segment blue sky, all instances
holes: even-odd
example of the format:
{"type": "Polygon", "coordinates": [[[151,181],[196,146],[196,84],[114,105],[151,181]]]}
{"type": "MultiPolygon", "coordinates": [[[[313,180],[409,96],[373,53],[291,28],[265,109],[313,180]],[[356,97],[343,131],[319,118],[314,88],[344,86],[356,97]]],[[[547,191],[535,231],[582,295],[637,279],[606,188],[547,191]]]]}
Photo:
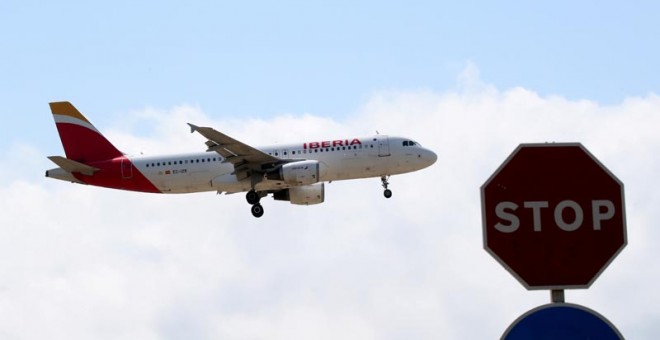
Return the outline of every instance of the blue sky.
{"type": "Polygon", "coordinates": [[[558,94],[571,99],[585,98],[605,103],[618,103],[625,97],[657,92],[659,51],[655,39],[658,29],[655,16],[659,6],[653,2],[571,2],[533,3],[517,1],[499,2],[301,2],[253,3],[131,1],[109,3],[9,1],[0,5],[2,56],[0,60],[0,94],[7,112],[21,113],[12,119],[40,114],[49,100],[72,100],[106,116],[128,108],[166,107],[183,103],[198,104],[213,115],[243,115],[263,117],[284,113],[299,114],[309,112],[326,116],[348,117],[372,92],[384,89],[432,89],[442,91],[455,85],[455,77],[469,59],[480,67],[482,78],[500,89],[523,85],[544,94],[558,94]]]}
{"type": "Polygon", "coordinates": [[[660,218],[657,174],[660,170],[660,115],[659,10],[657,2],[419,2],[254,2],[250,3],[137,1],[108,3],[4,1],[0,3],[0,93],[4,122],[0,128],[0,153],[8,166],[0,167],[0,260],[0,338],[280,339],[392,339],[497,338],[519,314],[549,301],[548,292],[527,292],[482,249],[479,188],[519,142],[579,141],[625,183],[630,244],[589,290],[567,291],[567,301],[586,305],[609,318],[628,338],[657,338],[660,272],[657,222],[660,218]],[[412,137],[439,154],[438,162],[427,170],[391,178],[392,200],[383,199],[379,179],[326,184],[326,203],[305,208],[267,199],[263,219],[253,220],[241,195],[217,196],[213,193],[180,196],[150,195],[106,190],[43,179],[43,171],[52,166],[45,156],[63,154],[47,102],[70,100],[123,151],[135,154],[202,150],[204,139],[190,134],[186,122],[207,124],[252,145],[369,134],[375,131],[412,137]]]}

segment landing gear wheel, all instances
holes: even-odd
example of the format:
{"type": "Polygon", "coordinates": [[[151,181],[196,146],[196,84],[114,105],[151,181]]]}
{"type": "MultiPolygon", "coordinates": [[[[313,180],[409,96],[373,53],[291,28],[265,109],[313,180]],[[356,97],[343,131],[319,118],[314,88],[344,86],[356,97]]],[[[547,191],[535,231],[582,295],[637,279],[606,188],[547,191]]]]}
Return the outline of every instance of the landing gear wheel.
{"type": "Polygon", "coordinates": [[[264,210],[263,208],[259,203],[252,205],[251,210],[252,215],[257,218],[258,218],[264,215],[264,210]]]}
{"type": "Polygon", "coordinates": [[[251,190],[246,193],[246,199],[249,204],[253,205],[258,204],[261,198],[261,197],[255,190],[251,190]]]}
{"type": "Polygon", "coordinates": [[[381,177],[382,185],[385,190],[384,191],[384,197],[386,198],[390,198],[392,195],[392,191],[388,189],[389,181],[388,183],[389,175],[385,176],[383,176],[381,177]]]}

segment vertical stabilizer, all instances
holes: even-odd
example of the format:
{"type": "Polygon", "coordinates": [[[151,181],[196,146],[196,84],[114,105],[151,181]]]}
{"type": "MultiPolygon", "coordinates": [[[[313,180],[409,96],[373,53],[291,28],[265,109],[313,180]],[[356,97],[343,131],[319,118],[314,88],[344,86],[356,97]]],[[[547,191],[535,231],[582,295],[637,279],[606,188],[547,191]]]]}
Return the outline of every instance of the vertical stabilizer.
{"type": "Polygon", "coordinates": [[[120,151],[105,138],[70,102],[53,102],[49,103],[60,137],[67,158],[82,163],[87,163],[96,161],[112,159],[123,155],[120,151]]]}

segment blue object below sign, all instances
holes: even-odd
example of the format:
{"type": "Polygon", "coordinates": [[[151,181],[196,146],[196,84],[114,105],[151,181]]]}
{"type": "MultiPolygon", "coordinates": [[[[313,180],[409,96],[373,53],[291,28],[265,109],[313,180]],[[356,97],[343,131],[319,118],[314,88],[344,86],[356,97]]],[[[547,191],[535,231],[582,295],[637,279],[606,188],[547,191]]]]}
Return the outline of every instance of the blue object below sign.
{"type": "Polygon", "coordinates": [[[538,307],[529,311],[520,317],[507,329],[502,338],[507,340],[530,339],[538,339],[542,340],[557,339],[569,340],[576,339],[599,339],[614,340],[623,339],[622,335],[609,321],[599,314],[583,306],[566,303],[553,303],[538,307]]]}

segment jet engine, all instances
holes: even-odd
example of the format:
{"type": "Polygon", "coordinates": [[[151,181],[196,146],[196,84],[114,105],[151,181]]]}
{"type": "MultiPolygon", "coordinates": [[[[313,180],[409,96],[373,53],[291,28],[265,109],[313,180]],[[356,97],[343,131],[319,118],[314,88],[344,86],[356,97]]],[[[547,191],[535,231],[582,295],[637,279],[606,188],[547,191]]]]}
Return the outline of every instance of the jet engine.
{"type": "Polygon", "coordinates": [[[288,184],[293,185],[306,185],[316,183],[319,181],[319,168],[320,170],[319,162],[315,160],[304,160],[306,161],[301,161],[289,163],[283,165],[275,171],[266,174],[266,179],[273,180],[283,181],[288,184]]]}
{"type": "Polygon", "coordinates": [[[324,199],[324,183],[316,183],[316,184],[294,187],[288,189],[284,189],[273,194],[273,198],[276,200],[290,201],[291,204],[304,205],[310,205],[323,203],[324,199]]]}

